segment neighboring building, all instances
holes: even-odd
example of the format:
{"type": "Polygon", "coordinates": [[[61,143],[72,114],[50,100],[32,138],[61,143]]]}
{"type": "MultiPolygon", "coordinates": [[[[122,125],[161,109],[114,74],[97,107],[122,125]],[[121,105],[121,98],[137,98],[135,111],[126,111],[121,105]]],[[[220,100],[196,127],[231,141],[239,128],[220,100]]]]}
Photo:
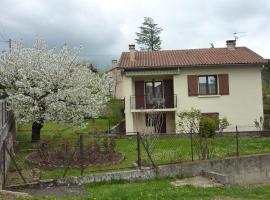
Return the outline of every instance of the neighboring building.
{"type": "Polygon", "coordinates": [[[137,131],[153,129],[153,123],[149,122],[149,113],[160,113],[162,116],[162,126],[159,132],[164,133],[173,133],[177,132],[176,124],[178,120],[177,112],[194,108],[200,109],[202,113],[214,117],[227,117],[231,125],[225,131],[234,131],[237,124],[240,130],[254,130],[254,120],[263,115],[262,89],[261,76],[261,67],[265,63],[265,59],[246,47],[236,47],[236,40],[227,40],[227,48],[214,48],[179,50],[151,51],[135,51],[135,45],[129,45],[129,52],[123,52],[119,62],[114,61],[114,66],[112,70],[113,78],[117,84],[115,86],[116,90],[115,95],[120,98],[125,98],[126,131],[128,135],[137,131]],[[117,81],[114,77],[118,77],[117,81]]]}
{"type": "Polygon", "coordinates": [[[123,99],[124,99],[123,88],[123,78],[121,70],[118,65],[117,60],[112,60],[112,68],[109,70],[107,72],[112,80],[112,96],[116,98],[123,99]]]}

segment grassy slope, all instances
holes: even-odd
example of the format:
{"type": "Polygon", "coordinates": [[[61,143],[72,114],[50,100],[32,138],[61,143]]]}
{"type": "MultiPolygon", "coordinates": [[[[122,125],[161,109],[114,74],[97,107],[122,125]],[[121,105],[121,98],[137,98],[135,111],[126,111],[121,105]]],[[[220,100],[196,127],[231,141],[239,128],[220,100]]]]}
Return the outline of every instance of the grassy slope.
{"type": "MultiPolygon", "coordinates": [[[[170,184],[171,179],[164,179],[162,180],[154,180],[137,182],[129,183],[107,183],[91,184],[85,185],[87,192],[87,197],[63,197],[62,199],[72,199],[76,200],[80,199],[107,200],[124,200],[128,199],[137,200],[165,200],[170,199],[193,200],[198,199],[202,200],[219,199],[224,199],[229,200],[230,198],[245,199],[270,199],[270,185],[254,186],[245,187],[241,186],[234,186],[227,188],[219,187],[221,188],[196,188],[192,186],[175,187],[170,184]]],[[[48,197],[45,199],[61,199],[61,198],[48,197]]]]}
{"type": "Polygon", "coordinates": [[[219,197],[223,196],[230,197],[237,197],[255,199],[270,199],[270,186],[260,186],[247,188],[238,186],[234,186],[230,188],[195,188],[191,186],[177,187],[171,185],[170,182],[171,180],[166,179],[164,180],[155,180],[140,182],[121,184],[105,184],[87,185],[86,188],[89,194],[90,198],[103,200],[116,199],[120,200],[129,199],[142,199],[140,200],[154,199],[212,199],[215,197],[219,197]]]}

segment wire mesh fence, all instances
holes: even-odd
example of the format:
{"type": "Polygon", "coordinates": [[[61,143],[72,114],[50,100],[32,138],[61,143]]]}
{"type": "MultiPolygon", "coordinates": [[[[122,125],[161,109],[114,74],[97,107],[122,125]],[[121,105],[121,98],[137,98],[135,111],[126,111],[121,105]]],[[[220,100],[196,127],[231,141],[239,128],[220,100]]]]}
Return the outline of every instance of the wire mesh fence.
{"type": "MultiPolygon", "coordinates": [[[[235,130],[235,131],[224,137],[218,134],[210,138],[202,138],[199,134],[195,133],[187,135],[177,134],[166,134],[147,135],[140,133],[134,133],[133,136],[123,136],[112,134],[103,133],[97,134],[83,134],[65,137],[58,136],[42,140],[38,143],[34,144],[22,139],[17,139],[16,144],[12,153],[14,156],[14,161],[11,165],[7,177],[7,181],[8,185],[21,183],[30,182],[46,179],[55,179],[70,176],[78,176],[125,169],[134,169],[138,167],[154,167],[164,164],[187,162],[198,160],[211,159],[218,159],[227,157],[270,152],[270,137],[263,137],[259,134],[255,134],[247,136],[235,130]],[[20,172],[23,177],[20,176],[20,172]]],[[[240,126],[238,131],[248,128],[240,126]]]]}
{"type": "Polygon", "coordinates": [[[4,99],[0,99],[0,129],[6,124],[9,118],[10,114],[10,113],[7,107],[7,101],[4,99]]]}
{"type": "Polygon", "coordinates": [[[188,162],[197,160],[220,159],[233,156],[237,156],[253,154],[268,153],[270,152],[270,138],[265,136],[269,136],[268,132],[252,131],[246,131],[255,126],[248,125],[236,127],[234,132],[226,133],[218,133],[212,137],[203,137],[200,133],[180,134],[175,134],[165,135],[161,134],[146,136],[148,135],[140,134],[141,158],[141,165],[152,166],[163,164],[167,164],[183,162],[188,162]]]}
{"type": "Polygon", "coordinates": [[[23,179],[27,182],[33,182],[48,179],[55,179],[70,176],[77,176],[123,169],[135,168],[135,164],[137,160],[136,141],[137,143],[136,137],[123,137],[118,135],[108,134],[82,134],[67,138],[63,137],[59,137],[44,139],[38,143],[34,144],[24,140],[17,140],[14,150],[14,162],[10,165],[7,177],[7,184],[9,185],[25,183],[23,179]],[[21,177],[19,173],[21,173],[23,177],[21,177]]]}

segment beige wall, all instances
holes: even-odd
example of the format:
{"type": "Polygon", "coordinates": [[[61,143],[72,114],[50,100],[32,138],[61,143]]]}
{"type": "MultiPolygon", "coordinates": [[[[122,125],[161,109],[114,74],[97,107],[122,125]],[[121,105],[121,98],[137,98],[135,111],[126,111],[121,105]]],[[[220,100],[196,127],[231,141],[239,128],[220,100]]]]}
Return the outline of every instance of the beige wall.
{"type": "Polygon", "coordinates": [[[123,92],[125,95],[125,112],[126,126],[126,130],[127,134],[133,134],[135,133],[132,133],[136,131],[133,126],[133,116],[131,112],[130,105],[130,96],[133,95],[134,91],[133,90],[133,82],[131,77],[128,77],[124,76],[123,79],[123,92]]]}
{"type": "Polygon", "coordinates": [[[175,112],[167,112],[166,115],[166,127],[167,133],[175,133],[176,129],[175,128],[175,112]]]}
{"type": "Polygon", "coordinates": [[[231,125],[226,131],[230,131],[235,130],[235,125],[238,125],[239,130],[256,130],[254,127],[254,120],[263,115],[262,91],[261,78],[261,74],[260,67],[247,67],[242,66],[240,67],[227,67],[195,69],[189,69],[181,70],[180,74],[174,76],[174,91],[177,96],[177,111],[188,109],[193,107],[201,110],[201,112],[218,112],[220,117],[227,117],[231,125]],[[229,95],[219,96],[220,95],[205,97],[192,97],[188,96],[187,75],[197,75],[218,74],[225,73],[229,74],[229,87],[230,93],[229,95]]]}
{"type": "MultiPolygon", "coordinates": [[[[133,114],[134,126],[135,132],[152,133],[154,133],[154,127],[148,127],[146,126],[145,117],[146,112],[136,112],[134,113],[133,114]]],[[[175,112],[164,112],[166,115],[166,129],[167,133],[175,133],[175,112]]]]}
{"type": "MultiPolygon", "coordinates": [[[[227,117],[231,125],[224,131],[234,131],[237,124],[240,131],[251,130],[256,130],[254,126],[254,120],[263,115],[262,90],[260,67],[240,66],[239,67],[233,66],[231,67],[205,67],[189,69],[181,69],[179,74],[173,76],[174,84],[174,92],[177,96],[177,112],[170,112],[167,116],[167,132],[175,131],[175,124],[178,121],[176,113],[182,110],[189,109],[193,107],[201,110],[201,112],[218,112],[220,117],[227,117]],[[202,97],[198,96],[192,97],[188,96],[187,75],[205,75],[222,74],[225,73],[229,75],[229,86],[230,94],[221,96],[217,95],[213,96],[206,96],[202,97]]],[[[123,82],[123,93],[125,97],[126,128],[128,133],[138,131],[140,125],[142,130],[145,126],[144,113],[140,119],[133,122],[134,117],[130,109],[130,96],[134,94],[134,83],[135,77],[124,77],[123,82]]],[[[149,77],[145,76],[140,78],[136,77],[138,79],[151,78],[149,77]]]]}

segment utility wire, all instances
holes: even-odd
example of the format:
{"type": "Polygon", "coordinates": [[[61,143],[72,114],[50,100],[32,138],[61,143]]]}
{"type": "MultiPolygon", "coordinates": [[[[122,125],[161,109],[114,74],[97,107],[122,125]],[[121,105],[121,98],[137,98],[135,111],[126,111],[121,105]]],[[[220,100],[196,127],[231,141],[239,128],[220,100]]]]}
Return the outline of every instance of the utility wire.
{"type": "Polygon", "coordinates": [[[6,39],[1,31],[0,30],[0,35],[3,40],[7,40],[6,39]]]}
{"type": "Polygon", "coordinates": [[[9,37],[6,31],[5,27],[1,21],[0,20],[0,25],[3,31],[2,34],[4,37],[6,41],[6,38],[10,38],[9,37]]]}

